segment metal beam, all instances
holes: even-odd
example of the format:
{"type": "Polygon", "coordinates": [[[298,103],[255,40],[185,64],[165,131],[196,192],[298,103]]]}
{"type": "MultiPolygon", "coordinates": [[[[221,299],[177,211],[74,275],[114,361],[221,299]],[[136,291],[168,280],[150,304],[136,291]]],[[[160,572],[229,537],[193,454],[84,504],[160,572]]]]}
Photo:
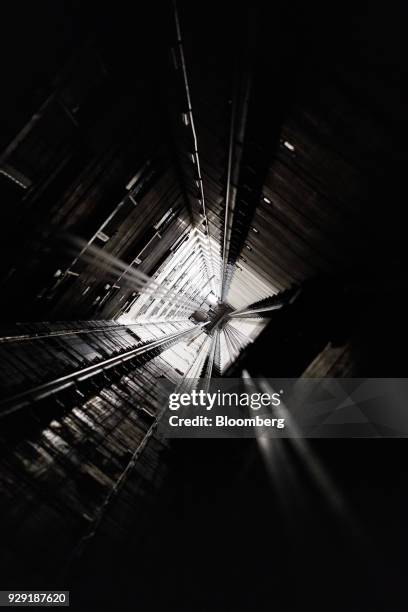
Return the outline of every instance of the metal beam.
{"type": "Polygon", "coordinates": [[[201,329],[209,323],[202,323],[183,331],[173,333],[142,345],[116,356],[109,358],[87,367],[79,369],[67,375],[59,377],[46,383],[40,384],[33,388],[10,397],[0,402],[0,418],[8,415],[28,405],[33,401],[43,399],[55,393],[103,372],[111,368],[124,363],[134,358],[161,347],[166,347],[169,343],[173,344],[194,333],[201,333],[201,329]]]}
{"type": "Polygon", "coordinates": [[[301,291],[301,288],[297,288],[296,290],[292,289],[284,291],[281,295],[274,296],[269,300],[273,300],[273,304],[267,304],[263,305],[259,302],[249,305],[244,309],[238,309],[227,314],[229,318],[249,317],[252,315],[259,315],[266,314],[272,311],[277,310],[288,304],[292,304],[297,298],[301,291]]]}

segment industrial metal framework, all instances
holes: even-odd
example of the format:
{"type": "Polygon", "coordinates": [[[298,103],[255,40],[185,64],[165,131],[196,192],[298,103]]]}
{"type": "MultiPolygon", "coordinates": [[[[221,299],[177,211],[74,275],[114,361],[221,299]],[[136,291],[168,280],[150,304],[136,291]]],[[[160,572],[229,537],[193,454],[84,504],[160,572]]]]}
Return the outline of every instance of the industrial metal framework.
{"type": "MultiPolygon", "coordinates": [[[[406,162],[399,145],[404,142],[406,104],[396,103],[395,84],[407,68],[403,61],[388,83],[385,71],[392,49],[378,49],[382,36],[375,36],[375,52],[366,65],[359,44],[329,46],[334,23],[322,28],[308,4],[258,2],[198,10],[195,3],[169,0],[158,11],[155,3],[144,3],[135,21],[120,11],[79,3],[81,20],[73,36],[36,20],[35,37],[44,34],[43,73],[35,84],[26,65],[36,74],[35,54],[25,52],[20,70],[10,72],[0,104],[5,125],[0,137],[0,219],[3,232],[0,244],[0,286],[4,311],[0,324],[0,491],[7,519],[1,525],[3,566],[19,570],[13,533],[38,553],[45,567],[26,554],[27,574],[34,577],[72,571],[96,533],[126,539],[127,524],[164,480],[169,446],[156,432],[166,400],[165,384],[178,388],[208,387],[212,378],[245,373],[244,385],[264,390],[256,375],[352,375],[356,358],[368,359],[373,335],[365,316],[378,299],[371,325],[382,317],[383,300],[404,311],[394,294],[402,295],[405,281],[405,233],[394,185],[404,185],[406,162]],[[354,322],[358,303],[361,324],[354,322]],[[48,525],[50,533],[43,542],[41,536],[48,525]]],[[[24,47],[18,18],[13,53],[24,47]]],[[[340,40],[361,31],[346,23],[340,40]]],[[[388,329],[377,345],[387,347],[388,329]]]]}

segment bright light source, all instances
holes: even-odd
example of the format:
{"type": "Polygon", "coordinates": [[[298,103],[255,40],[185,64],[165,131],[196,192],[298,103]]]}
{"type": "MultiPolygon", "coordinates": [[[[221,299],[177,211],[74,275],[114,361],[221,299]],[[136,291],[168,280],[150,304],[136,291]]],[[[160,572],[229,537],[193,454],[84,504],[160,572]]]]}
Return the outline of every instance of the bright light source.
{"type": "Polygon", "coordinates": [[[107,235],[107,234],[102,231],[99,231],[96,236],[98,239],[105,243],[111,238],[107,235]]]}
{"type": "Polygon", "coordinates": [[[189,117],[187,113],[182,113],[182,120],[184,124],[184,125],[188,126],[189,124],[189,117]]]}
{"type": "Polygon", "coordinates": [[[157,223],[153,226],[155,230],[158,230],[172,214],[173,213],[173,209],[171,207],[161,218],[157,223]]]}
{"type": "Polygon", "coordinates": [[[295,147],[289,142],[284,140],[283,145],[285,147],[292,152],[296,151],[295,150],[295,147]]]}
{"type": "Polygon", "coordinates": [[[216,297],[213,293],[210,293],[207,298],[207,302],[211,305],[213,306],[217,304],[218,301],[216,297]]]}
{"type": "Polygon", "coordinates": [[[264,202],[268,204],[271,204],[271,200],[265,196],[264,195],[263,200],[264,202]]]}
{"type": "Polygon", "coordinates": [[[257,234],[259,233],[259,230],[257,228],[253,227],[251,227],[252,231],[257,234]]]}

